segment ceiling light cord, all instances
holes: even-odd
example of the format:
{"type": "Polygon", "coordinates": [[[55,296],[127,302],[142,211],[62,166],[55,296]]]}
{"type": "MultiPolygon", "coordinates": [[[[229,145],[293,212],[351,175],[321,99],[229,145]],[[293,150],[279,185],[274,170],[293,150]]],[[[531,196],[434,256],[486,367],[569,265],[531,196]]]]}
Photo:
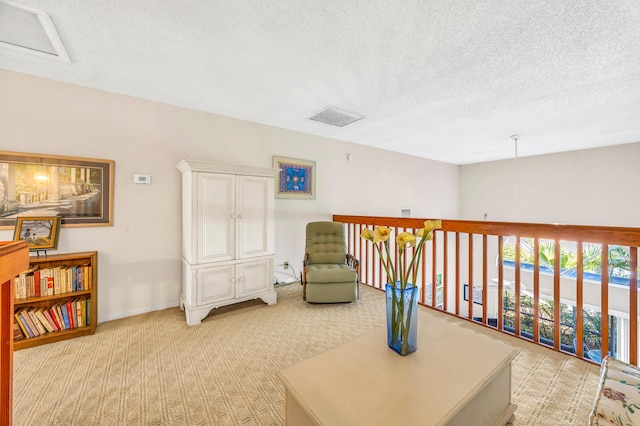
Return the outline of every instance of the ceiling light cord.
{"type": "Polygon", "coordinates": [[[518,223],[518,182],[519,184],[518,175],[518,141],[519,135],[512,135],[511,138],[514,142],[514,221],[518,223]]]}

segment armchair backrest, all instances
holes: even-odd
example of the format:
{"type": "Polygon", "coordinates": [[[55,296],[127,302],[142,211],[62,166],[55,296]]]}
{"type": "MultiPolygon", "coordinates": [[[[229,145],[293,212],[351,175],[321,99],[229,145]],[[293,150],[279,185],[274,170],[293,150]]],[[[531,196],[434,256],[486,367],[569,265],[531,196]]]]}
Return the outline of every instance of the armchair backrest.
{"type": "Polygon", "coordinates": [[[344,229],[344,224],[339,222],[312,222],[307,224],[306,229],[306,244],[305,251],[308,256],[307,261],[310,264],[344,264],[346,257],[346,243],[344,229]]]}

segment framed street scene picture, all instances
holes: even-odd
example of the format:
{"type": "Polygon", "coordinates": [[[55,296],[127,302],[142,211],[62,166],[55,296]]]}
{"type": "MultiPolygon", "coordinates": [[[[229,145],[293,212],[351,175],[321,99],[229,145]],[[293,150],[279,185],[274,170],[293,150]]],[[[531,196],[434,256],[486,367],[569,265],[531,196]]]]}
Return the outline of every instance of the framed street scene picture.
{"type": "Polygon", "coordinates": [[[17,218],[25,216],[62,216],[62,227],[81,226],[108,226],[113,224],[113,203],[114,161],[53,155],[6,152],[0,151],[0,227],[14,227],[17,218]]]}
{"type": "Polygon", "coordinates": [[[315,184],[316,178],[315,174],[316,165],[314,161],[303,160],[277,156],[273,156],[273,167],[280,170],[276,180],[276,198],[315,199],[315,184]]]}

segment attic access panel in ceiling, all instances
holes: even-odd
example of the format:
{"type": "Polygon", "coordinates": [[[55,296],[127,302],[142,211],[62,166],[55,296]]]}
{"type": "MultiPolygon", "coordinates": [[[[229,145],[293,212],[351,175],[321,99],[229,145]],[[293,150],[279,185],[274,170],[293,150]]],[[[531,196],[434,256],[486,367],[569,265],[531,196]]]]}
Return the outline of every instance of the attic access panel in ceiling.
{"type": "Polygon", "coordinates": [[[3,0],[0,0],[0,47],[66,62],[71,62],[69,57],[49,16],[44,12],[3,0]]]}

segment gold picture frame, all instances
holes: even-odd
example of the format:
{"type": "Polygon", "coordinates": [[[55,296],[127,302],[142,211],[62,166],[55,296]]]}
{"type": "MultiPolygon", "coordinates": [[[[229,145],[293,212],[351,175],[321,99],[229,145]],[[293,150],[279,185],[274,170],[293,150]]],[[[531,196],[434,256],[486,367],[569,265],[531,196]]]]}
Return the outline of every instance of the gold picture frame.
{"type": "Polygon", "coordinates": [[[114,160],[108,160],[41,154],[21,153],[0,151],[0,228],[9,228],[15,226],[15,220],[22,216],[52,216],[61,215],[61,227],[100,226],[112,226],[113,220],[114,160]]]}
{"type": "Polygon", "coordinates": [[[61,216],[50,216],[34,217],[24,216],[16,218],[13,240],[18,241],[26,241],[30,251],[44,250],[49,249],[57,250],[59,236],[59,232],[61,221],[61,216]]]}
{"type": "Polygon", "coordinates": [[[315,188],[316,182],[316,165],[315,161],[304,160],[278,156],[273,156],[273,167],[281,171],[276,178],[276,198],[305,199],[316,199],[316,194],[315,188]]]}

